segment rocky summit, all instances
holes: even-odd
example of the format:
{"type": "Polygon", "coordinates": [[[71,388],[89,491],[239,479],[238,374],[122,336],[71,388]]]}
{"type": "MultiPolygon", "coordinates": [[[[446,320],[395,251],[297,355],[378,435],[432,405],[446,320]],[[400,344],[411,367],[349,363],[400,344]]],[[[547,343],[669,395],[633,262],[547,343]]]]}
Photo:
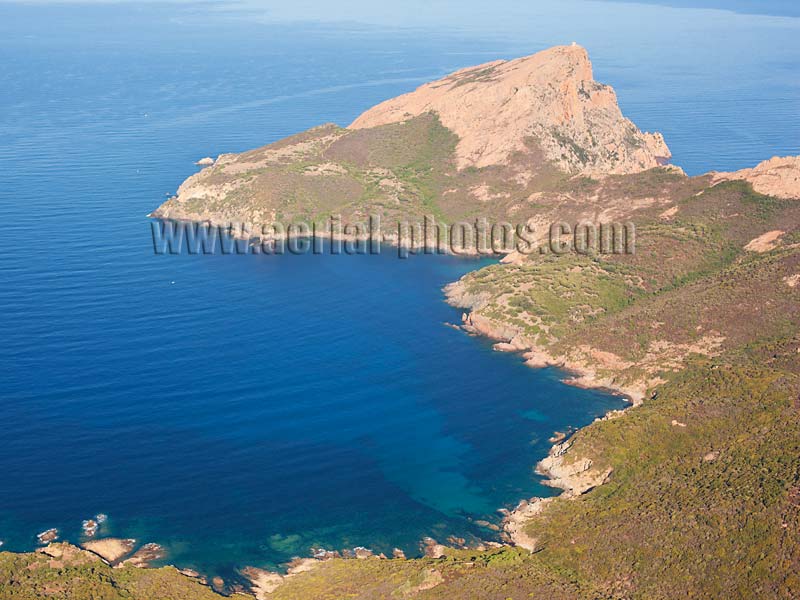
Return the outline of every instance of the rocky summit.
{"type": "Polygon", "coordinates": [[[367,213],[380,215],[387,221],[421,218],[425,214],[455,222],[479,213],[491,218],[511,218],[520,223],[534,216],[541,217],[548,200],[536,196],[547,192],[558,206],[576,207],[575,194],[585,177],[601,179],[611,175],[633,175],[665,166],[671,154],[660,133],[643,133],[620,112],[613,88],[594,81],[586,49],[576,45],[555,47],[530,56],[463,69],[368,110],[346,128],[332,124],[322,125],[255,150],[197,162],[207,167],[185,181],[176,195],[152,214],[157,217],[218,223],[241,222],[261,229],[276,221],[321,221],[335,213],[345,221],[362,221],[367,213]]]}
{"type": "Polygon", "coordinates": [[[592,175],[634,173],[665,164],[672,155],[660,133],[643,133],[621,113],[614,90],[609,86],[595,81],[587,51],[576,44],[568,46],[557,46],[532,55],[508,61],[499,60],[460,70],[436,81],[425,84],[412,92],[384,102],[365,112],[350,125],[349,129],[362,129],[400,122],[430,112],[436,113],[443,124],[458,136],[456,155],[459,168],[482,167],[506,163],[512,153],[525,151],[532,144],[539,146],[546,158],[567,172],[592,175]]]}

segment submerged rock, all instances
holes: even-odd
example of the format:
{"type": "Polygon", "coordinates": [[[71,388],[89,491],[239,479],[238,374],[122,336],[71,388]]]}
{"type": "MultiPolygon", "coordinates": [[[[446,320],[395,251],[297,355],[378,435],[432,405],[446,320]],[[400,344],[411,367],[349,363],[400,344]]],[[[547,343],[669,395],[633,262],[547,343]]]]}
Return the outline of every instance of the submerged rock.
{"type": "Polygon", "coordinates": [[[492,531],[500,531],[500,527],[497,525],[486,520],[475,520],[474,524],[485,529],[488,529],[492,531]]]}
{"type": "Polygon", "coordinates": [[[222,593],[225,591],[225,583],[223,579],[218,576],[212,577],[211,584],[212,588],[217,592],[222,593]]]}

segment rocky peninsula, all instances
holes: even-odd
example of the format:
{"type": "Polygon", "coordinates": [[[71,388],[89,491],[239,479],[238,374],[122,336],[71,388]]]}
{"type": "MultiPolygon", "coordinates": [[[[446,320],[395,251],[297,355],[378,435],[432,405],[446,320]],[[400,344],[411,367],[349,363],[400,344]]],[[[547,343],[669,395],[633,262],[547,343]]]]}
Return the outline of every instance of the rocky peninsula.
{"type": "MultiPolygon", "coordinates": [[[[800,594],[800,541],[800,161],[798,157],[773,158],[746,170],[690,177],[668,162],[671,154],[661,134],[642,132],[620,112],[613,89],[595,81],[586,50],[571,44],[510,61],[495,61],[456,72],[368,110],[347,127],[326,124],[258,149],[199,161],[204,168],[183,183],[176,194],[154,212],[153,217],[220,224],[244,222],[268,229],[277,221],[323,221],[335,213],[346,226],[378,213],[386,221],[420,219],[428,215],[450,223],[479,217],[525,225],[541,241],[546,239],[552,223],[635,223],[636,252],[508,252],[501,262],[469,273],[445,289],[448,302],[465,310],[460,326],[468,333],[493,338],[499,351],[519,352],[531,367],[558,366],[571,373],[568,384],[614,389],[630,398],[635,408],[610,414],[570,436],[554,436],[555,446],[536,468],[564,493],[554,498],[524,500],[504,521],[509,545],[462,548],[434,544],[436,551],[417,559],[325,555],[325,560],[299,562],[287,578],[251,567],[244,570],[259,598],[554,598],[795,597],[800,594]]],[[[66,590],[63,554],[82,565],[97,555],[51,541],[46,550],[35,555],[0,554],[0,569],[27,572],[26,584],[0,579],[0,596],[13,586],[61,585],[66,590]]],[[[158,570],[158,576],[181,590],[172,596],[156,590],[149,598],[213,597],[215,592],[172,570],[158,570]]],[[[105,565],[112,579],[124,572],[126,585],[144,585],[137,569],[105,565]]],[[[85,569],[81,581],[97,581],[85,569]]]]}

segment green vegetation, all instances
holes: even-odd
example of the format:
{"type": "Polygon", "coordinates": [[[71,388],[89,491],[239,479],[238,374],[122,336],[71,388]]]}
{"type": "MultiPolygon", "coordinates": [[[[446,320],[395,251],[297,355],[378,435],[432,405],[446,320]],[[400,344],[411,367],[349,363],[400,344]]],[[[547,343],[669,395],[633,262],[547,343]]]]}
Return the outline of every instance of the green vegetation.
{"type": "Polygon", "coordinates": [[[522,264],[494,265],[466,275],[460,285],[466,298],[474,298],[477,312],[504,327],[511,327],[557,355],[570,353],[582,344],[617,356],[619,364],[605,368],[621,381],[645,378],[653,396],[623,417],[598,421],[571,437],[566,465],[590,458],[595,471],[612,470],[609,482],[582,495],[554,502],[527,525],[527,533],[537,541],[534,554],[511,554],[511,549],[474,553],[452,550],[441,560],[332,562],[311,576],[294,579],[279,590],[279,598],[403,598],[433,568],[438,583],[413,595],[419,598],[729,598],[793,598],[800,595],[800,541],[797,536],[800,521],[800,300],[786,279],[800,272],[800,248],[796,247],[799,205],[760,197],[738,182],[682,201],[676,217],[667,221],[654,215],[640,227],[642,256],[538,256],[522,264]],[[796,227],[778,248],[764,253],[743,252],[744,243],[779,225],[796,227]]]}
{"type": "Polygon", "coordinates": [[[800,420],[795,402],[800,382],[795,375],[738,361],[698,359],[659,390],[658,397],[621,419],[598,422],[575,436],[572,453],[592,456],[598,465],[614,467],[612,481],[572,501],[554,503],[543,518],[531,523],[530,530],[544,549],[535,556],[544,564],[598,583],[612,597],[671,598],[689,595],[716,598],[796,597],[800,590],[795,568],[800,549],[795,533],[798,526],[800,420]]]}
{"type": "MultiPolygon", "coordinates": [[[[49,598],[55,599],[82,600],[219,600],[221,596],[199,582],[178,572],[175,568],[142,569],[131,566],[112,568],[99,559],[65,544],[54,544],[57,549],[65,548],[65,555],[54,558],[41,553],[16,554],[5,552],[0,554],[0,597],[4,600],[39,600],[49,598]]],[[[236,595],[243,600],[253,599],[250,595],[236,595]]]]}
{"type": "MultiPolygon", "coordinates": [[[[278,600],[410,598],[430,599],[629,598],[792,598],[800,595],[800,419],[800,287],[788,284],[800,273],[800,204],[762,196],[740,181],[707,188],[707,178],[689,179],[656,171],[600,182],[563,180],[560,186],[575,185],[600,198],[617,193],[666,196],[663,202],[634,204],[629,215],[637,224],[637,252],[632,255],[536,255],[516,264],[495,264],[466,275],[457,286],[476,313],[555,356],[568,357],[621,386],[639,383],[648,389],[648,400],[621,418],[601,420],[571,436],[565,465],[590,459],[592,470],[612,472],[608,482],[580,496],[554,501],[525,527],[537,544],[534,554],[514,547],[446,551],[444,558],[328,560],[310,571],[287,578],[269,597],[278,600]],[[779,229],[787,232],[774,249],[760,253],[744,251],[744,246],[763,232],[779,229]]],[[[0,554],[0,598],[151,599],[216,598],[216,593],[172,569],[112,569],[99,562],[63,566],[40,554],[0,554]]],[[[422,189],[434,201],[442,165],[431,164],[436,152],[454,141],[436,125],[417,123],[419,135],[432,154],[420,153],[393,171],[424,208],[422,189]]],[[[379,184],[366,178],[364,165],[348,159],[347,173],[361,172],[365,189],[379,184]]],[[[398,160],[403,151],[399,143],[374,160],[398,160]]],[[[535,210],[550,210],[551,205],[539,198],[535,210]]],[[[483,177],[487,173],[478,169],[461,177],[483,177]]]]}
{"type": "MultiPolygon", "coordinates": [[[[571,437],[564,465],[590,464],[591,471],[612,473],[608,482],[574,498],[555,500],[527,524],[527,533],[537,541],[534,553],[511,547],[446,551],[444,558],[329,560],[304,573],[290,577],[269,597],[276,600],[389,599],[672,598],[792,598],[800,596],[800,268],[800,202],[766,197],[741,180],[712,185],[710,176],[689,178],[666,168],[597,180],[564,174],[545,161],[534,140],[504,166],[456,170],[453,154],[457,139],[431,114],[390,125],[355,131],[326,126],[232,158],[201,173],[180,196],[162,206],[161,216],[257,222],[341,214],[345,223],[360,221],[373,212],[398,221],[429,215],[450,222],[482,216],[496,220],[576,223],[586,218],[634,222],[637,230],[635,254],[533,255],[510,264],[496,264],[465,275],[448,293],[506,335],[595,377],[595,382],[646,392],[645,402],[622,417],[600,420],[571,437]],[[744,246],[768,231],[786,232],[773,247],[752,253],[744,246]]],[[[17,555],[0,553],[0,598],[149,599],[216,598],[211,590],[173,570],[112,569],[96,561],[62,564],[40,554],[17,555]]],[[[465,74],[459,84],[493,75],[488,69],[465,74]]]]}
{"type": "Polygon", "coordinates": [[[491,299],[479,310],[482,315],[516,326],[522,333],[537,336],[537,344],[561,339],[574,324],[595,318],[601,313],[615,312],[630,303],[634,297],[642,293],[633,283],[625,266],[611,265],[612,269],[605,270],[599,261],[575,255],[545,257],[519,265],[494,265],[466,275],[462,281],[469,294],[491,299]],[[546,337],[538,335],[546,333],[546,337]]]}
{"type": "Polygon", "coordinates": [[[272,224],[280,216],[284,224],[332,215],[341,215],[343,223],[363,223],[368,214],[379,214],[392,227],[396,222],[421,220],[426,215],[448,223],[481,216],[491,219],[506,218],[517,211],[516,221],[520,222],[537,212],[537,203],[519,202],[535,191],[546,188],[584,190],[597,183],[583,176],[573,181],[541,158],[541,152],[531,139],[529,151],[518,153],[508,165],[458,170],[455,164],[456,135],[443,126],[435,114],[429,113],[400,122],[367,129],[347,130],[331,125],[323,126],[246,153],[228,156],[188,180],[177,197],[166,202],[154,213],[159,216],[186,220],[272,224]],[[523,179],[517,177],[522,169],[531,176],[523,179]]]}

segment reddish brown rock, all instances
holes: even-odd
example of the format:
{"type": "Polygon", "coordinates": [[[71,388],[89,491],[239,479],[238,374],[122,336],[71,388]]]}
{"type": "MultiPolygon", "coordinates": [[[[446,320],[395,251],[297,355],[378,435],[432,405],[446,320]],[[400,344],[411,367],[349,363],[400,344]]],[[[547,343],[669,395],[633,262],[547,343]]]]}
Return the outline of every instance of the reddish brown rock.
{"type": "Polygon", "coordinates": [[[40,544],[48,544],[58,539],[59,535],[58,529],[52,528],[37,534],[37,538],[40,544]]]}
{"type": "Polygon", "coordinates": [[[665,164],[671,154],[661,134],[643,133],[620,112],[614,89],[594,81],[590,60],[585,49],[574,44],[570,46],[557,46],[532,55],[509,61],[498,60],[458,71],[407,94],[386,101],[366,111],[350,125],[349,129],[360,129],[400,122],[428,112],[436,112],[442,124],[459,136],[456,157],[459,168],[505,164],[512,153],[526,150],[533,139],[548,159],[567,171],[587,174],[634,173],[665,164]]]}
{"type": "Polygon", "coordinates": [[[715,181],[734,180],[743,180],[748,181],[756,192],[767,195],[785,199],[800,199],[800,156],[778,157],[777,156],[760,163],[755,167],[728,173],[714,173],[715,181]]]}

